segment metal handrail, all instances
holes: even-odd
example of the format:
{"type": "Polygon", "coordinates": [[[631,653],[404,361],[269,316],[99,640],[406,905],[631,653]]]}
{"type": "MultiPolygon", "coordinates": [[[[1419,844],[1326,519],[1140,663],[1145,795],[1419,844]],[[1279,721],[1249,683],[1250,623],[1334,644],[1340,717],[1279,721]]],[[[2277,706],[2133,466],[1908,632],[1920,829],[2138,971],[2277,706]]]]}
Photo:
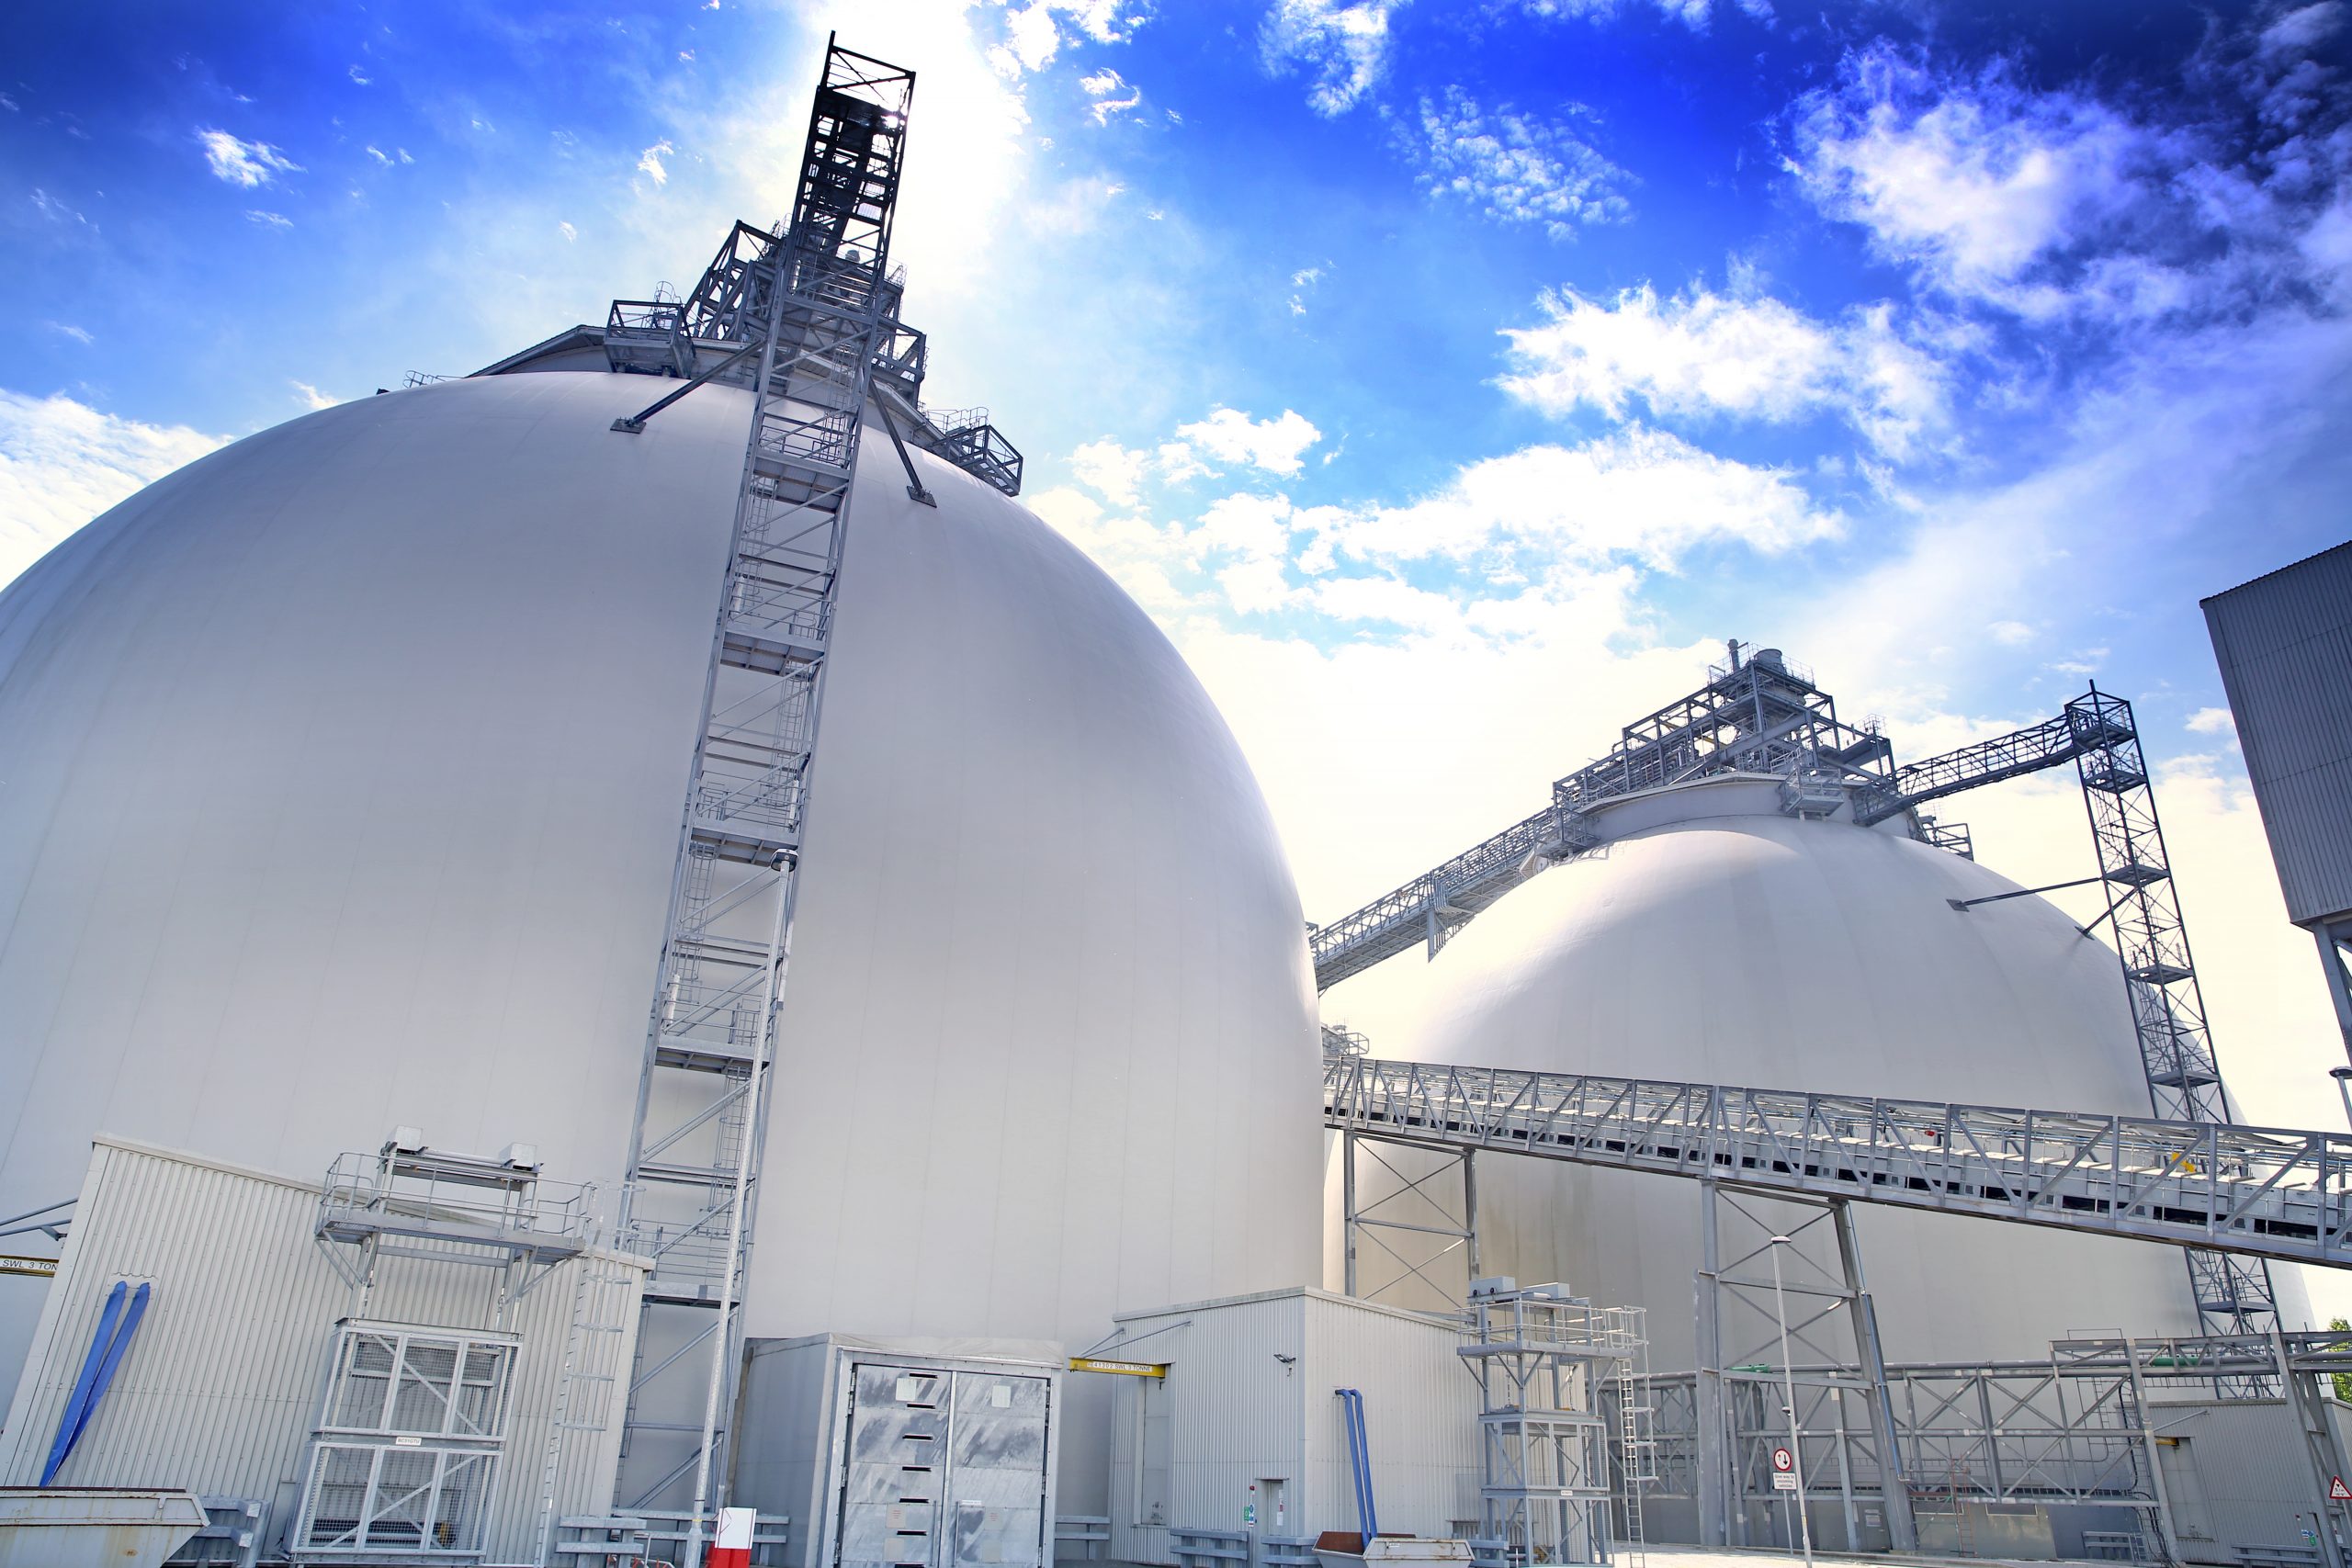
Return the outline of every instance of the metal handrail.
{"type": "Polygon", "coordinates": [[[1380,1137],[1452,1148],[1493,1148],[1572,1162],[1715,1180],[1757,1190],[1841,1198],[2152,1240],[2283,1260],[2352,1268],[2352,1135],[2290,1129],[1571,1074],[1541,1073],[1332,1056],[1325,1064],[1326,1125],[1380,1137]]]}

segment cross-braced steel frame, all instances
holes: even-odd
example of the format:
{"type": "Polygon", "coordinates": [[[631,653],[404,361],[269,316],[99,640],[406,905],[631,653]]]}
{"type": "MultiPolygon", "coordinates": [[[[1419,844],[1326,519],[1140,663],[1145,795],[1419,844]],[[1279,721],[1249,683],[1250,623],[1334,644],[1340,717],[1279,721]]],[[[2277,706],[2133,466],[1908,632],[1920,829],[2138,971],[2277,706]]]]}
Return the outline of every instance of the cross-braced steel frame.
{"type": "Polygon", "coordinates": [[[1705,1544],[1748,1544],[1752,1503],[1771,1498],[1762,1459],[1789,1431],[1783,1387],[1795,1396],[1804,1496],[1841,1502],[1849,1543],[1860,1541],[1857,1500],[1873,1499],[1897,1551],[1919,1541],[1912,1505],[1922,1497],[2062,1500],[2153,1511],[2146,1528],[2164,1539],[2162,1478],[2150,1462],[2142,1383],[2153,1377],[2206,1382],[2220,1394],[2287,1389],[2322,1487],[2344,1467],[2310,1376],[2352,1364],[2352,1336],[2264,1330],[2188,1339],[2063,1341],[2051,1371],[2030,1363],[1890,1371],[1883,1366],[1849,1203],[1868,1201],[2199,1246],[2204,1252],[2352,1267],[2352,1136],[2333,1134],[1390,1062],[1336,1049],[1326,1055],[1326,1123],[1355,1140],[1464,1154],[1492,1150],[1698,1179],[1702,1188],[1702,1261],[1696,1294],[1698,1362],[1684,1394],[1672,1378],[1657,1381],[1657,1469],[1664,1492],[1679,1478],[1694,1502],[1705,1544]],[[1790,1296],[1789,1339],[1815,1360],[1804,1370],[1763,1350],[1761,1323],[1790,1296]],[[1777,1235],[1790,1243],[1781,1277],[1768,1281],[1754,1268],[1777,1235]],[[1835,1242],[1836,1271],[1801,1245],[1825,1223],[1835,1242]],[[2052,1382],[2110,1371],[2131,1385],[2089,1389],[2052,1382]],[[1758,1205],[1814,1205],[1799,1224],[1758,1205]],[[1677,1438],[1668,1414],[1688,1407],[1688,1440],[1677,1438]],[[1751,1233],[1725,1237],[1724,1214],[1751,1233]],[[1980,1423],[1960,1420],[1963,1393],[1980,1423]]]}
{"type": "Polygon", "coordinates": [[[1645,1343],[1642,1309],[1596,1306],[1555,1284],[1472,1292],[1469,1331],[1460,1351],[1480,1388],[1480,1534],[1470,1542],[1475,1558],[1488,1568],[1526,1568],[1537,1564],[1605,1563],[1611,1561],[1611,1442],[1600,1399],[1604,1383],[1622,1374],[1645,1343]]]}
{"type": "MultiPolygon", "coordinates": [[[[2352,1337],[2330,1331],[2274,1332],[2248,1336],[2076,1338],[2054,1341],[2048,1359],[1888,1366],[1884,1371],[1895,1436],[1905,1471],[1897,1488],[1875,1461],[1873,1441],[1830,1397],[1852,1374],[1834,1361],[1794,1369],[1808,1474],[1835,1472],[1864,1511],[1905,1498],[1923,1526],[1934,1525],[1923,1548],[1951,1547],[1950,1532],[1973,1506],[2030,1505],[2122,1510],[2135,1518],[2144,1558],[2177,1560],[2164,1471],[2154,1456],[2159,1427],[2151,1392],[2182,1384],[2258,1384],[2278,1389],[2291,1403],[2303,1437],[2312,1494],[2322,1496],[2346,1463],[2326,1416],[2321,1380],[2352,1367],[2352,1337]]],[[[1722,1434],[1737,1483],[1728,1496],[1728,1534],[1738,1540],[1744,1516],[1753,1542],[1779,1495],[1769,1488],[1769,1450],[1788,1439],[1775,1370],[1734,1379],[1722,1434]]],[[[1655,1377],[1660,1495],[1699,1501],[1708,1428],[1702,1416],[1704,1372],[1655,1377]]],[[[1843,1549],[1866,1551],[1881,1546],[1849,1506],[1843,1549]]],[[[2320,1543],[2324,1568],[2341,1568],[2332,1536],[2320,1543]]],[[[2352,1506],[2330,1505],[2339,1532],[2352,1526],[2352,1506]]]]}
{"type": "MultiPolygon", "coordinates": [[[[2158,1115],[2196,1122],[2222,1123],[2232,1119],[2211,1038],[2199,986],[2146,766],[2129,703],[2096,689],[2066,705],[2065,718],[2085,742],[2075,757],[2109,908],[2151,1099],[2158,1115]]],[[[2276,1298],[2265,1262],[2193,1248],[2183,1253],[2200,1324],[2211,1334],[2260,1333],[2277,1323],[2276,1298]]],[[[2240,1392],[2267,1393],[2259,1384],[2240,1392]]]]}
{"type": "MultiPolygon", "coordinates": [[[[830,44],[804,146],[791,220],[779,235],[739,226],[691,298],[616,341],[608,326],[608,356],[685,341],[683,374],[695,363],[695,338],[727,345],[709,368],[749,369],[753,405],[707,678],[631,1141],[622,1225],[655,1260],[624,1442],[623,1511],[674,1500],[691,1476],[689,1555],[698,1555],[702,1525],[725,1484],[724,1450],[740,1361],[741,1287],[754,1216],[780,999],[786,987],[798,863],[859,440],[892,296],[888,256],[914,74],[830,44]],[[689,1413],[673,1390],[700,1383],[699,1410],[689,1413]]],[[[661,405],[616,429],[639,431],[661,405]]]]}
{"type": "Polygon", "coordinates": [[[1479,1276],[1476,1150],[1434,1150],[1341,1133],[1344,1291],[1350,1296],[1371,1301],[1417,1286],[1448,1311],[1467,1313],[1470,1286],[1479,1276]],[[1361,1190],[1367,1167],[1375,1177],[1385,1177],[1379,1195],[1367,1198],[1361,1190]]]}
{"type": "MultiPolygon", "coordinates": [[[[1838,721],[1834,701],[1804,671],[1770,651],[1743,659],[1736,643],[1729,666],[1711,668],[1707,686],[1627,727],[1611,753],[1555,784],[1551,807],[1312,935],[1318,989],[1419,943],[1433,954],[1450,935],[1532,874],[1599,848],[1604,837],[1581,819],[1591,807],[1632,793],[1731,773],[1780,776],[1784,811],[1823,817],[1843,809],[1864,827],[1907,813],[1922,840],[1973,858],[1967,830],[1918,816],[1923,804],[2072,761],[2083,793],[2115,942],[2153,1110],[2162,1118],[2220,1124],[2231,1119],[2131,704],[2094,686],[2052,719],[1897,768],[1876,728],[1851,728],[1838,721]]],[[[2209,1333],[2257,1332],[2277,1316],[2267,1263],[2191,1246],[2184,1251],[2192,1303],[2209,1333]]]]}
{"type": "Polygon", "coordinates": [[[1858,1539],[1858,1494],[1875,1484],[1883,1495],[1884,1525],[1894,1551],[1914,1551],[1918,1545],[1905,1485],[1905,1457],[1896,1434],[1873,1305],[1867,1289],[1849,1199],[1770,1199],[1709,1179],[1702,1182],[1702,1263],[1696,1280],[1695,1446],[1691,1472],[1703,1545],[1751,1546],[1756,1521],[1731,1500],[1770,1492],[1770,1450],[1788,1441],[1795,1425],[1793,1491],[1778,1495],[1792,1509],[1835,1496],[1842,1507],[1848,1540],[1858,1539]],[[1798,1375],[1792,1365],[1799,1353],[1820,1364],[1798,1375]],[[1779,1435],[1770,1443],[1742,1440],[1768,1427],[1779,1435]],[[1792,1399],[1799,1417],[1792,1425],[1785,1405],[1792,1399]]]}

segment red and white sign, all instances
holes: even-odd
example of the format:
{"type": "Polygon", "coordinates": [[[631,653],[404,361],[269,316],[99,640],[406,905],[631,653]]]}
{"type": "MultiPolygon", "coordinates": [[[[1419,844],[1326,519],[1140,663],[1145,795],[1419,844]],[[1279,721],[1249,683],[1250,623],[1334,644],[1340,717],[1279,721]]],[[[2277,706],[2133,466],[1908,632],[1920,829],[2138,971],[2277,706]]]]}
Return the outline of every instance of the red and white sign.
{"type": "Polygon", "coordinates": [[[1772,1450],[1771,1462],[1773,1472],[1781,1473],[1789,1473],[1793,1472],[1793,1457],[1791,1450],[1784,1447],[1777,1447],[1772,1450]]]}
{"type": "Polygon", "coordinates": [[[749,1568],[755,1517],[754,1510],[748,1508],[727,1508],[719,1511],[714,1542],[706,1561],[707,1568],[749,1568]]]}
{"type": "Polygon", "coordinates": [[[2329,1501],[2352,1501],[2352,1488],[2348,1488],[2341,1476],[2331,1478],[2328,1493],[2329,1501]]]}

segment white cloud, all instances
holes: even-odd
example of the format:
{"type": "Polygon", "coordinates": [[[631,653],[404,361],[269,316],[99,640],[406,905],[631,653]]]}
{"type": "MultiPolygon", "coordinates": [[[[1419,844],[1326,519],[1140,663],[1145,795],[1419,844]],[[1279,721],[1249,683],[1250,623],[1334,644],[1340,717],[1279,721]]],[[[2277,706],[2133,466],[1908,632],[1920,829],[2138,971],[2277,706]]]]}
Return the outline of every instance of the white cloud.
{"type": "Polygon", "coordinates": [[[297,400],[300,402],[309,410],[314,412],[336,406],[345,400],[326,394],[311,384],[299,380],[293,380],[288,383],[294,389],[297,400]]]}
{"type": "Polygon", "coordinates": [[[2300,53],[2324,42],[2344,26],[2344,7],[2335,0],[2321,0],[2317,3],[2306,5],[2280,16],[2259,34],[2258,45],[2265,54],[2300,53]]]}
{"type": "Polygon", "coordinates": [[[2206,706],[2196,709],[2185,722],[2185,727],[2192,732],[2205,735],[2230,736],[2234,734],[2233,716],[2227,707],[2206,706]]]}
{"type": "MultiPolygon", "coordinates": [[[[1273,419],[1255,420],[1241,411],[1219,406],[1204,420],[1179,426],[1176,434],[1185,444],[1224,462],[1247,464],[1276,474],[1290,475],[1300,472],[1302,454],[1320,438],[1320,431],[1308,420],[1288,408],[1273,419]]],[[[1173,469],[1190,467],[1181,455],[1168,465],[1173,469]]]]}
{"type": "Polygon", "coordinates": [[[1071,454],[1071,468],[1080,480],[1098,491],[1114,505],[1134,506],[1137,501],[1137,489],[1151,457],[1145,452],[1125,448],[1115,440],[1106,437],[1077,446],[1071,454]]]}
{"type": "Polygon", "coordinates": [[[1308,104],[1318,114],[1332,118],[1349,111],[1384,78],[1387,68],[1390,17],[1406,0],[1364,0],[1345,6],[1333,0],[1274,0],[1261,24],[1259,38],[1261,62],[1270,73],[1282,76],[1301,70],[1308,80],[1308,104]]]}
{"type": "Polygon", "coordinates": [[[222,445],[223,439],[180,426],[162,426],[118,418],[61,395],[40,400],[0,389],[0,585],[13,579],[49,548],[91,519],[151,481],[222,445]]]}
{"type": "Polygon", "coordinates": [[[1421,181],[1437,194],[1462,198],[1491,218],[1503,222],[1542,224],[1554,238],[1566,237],[1574,225],[1622,221],[1631,209],[1616,187],[1631,176],[1566,129],[1502,108],[1487,111],[1458,87],[1448,87],[1442,104],[1424,96],[1419,107],[1421,181]]]}
{"type": "Polygon", "coordinates": [[[44,323],[49,329],[86,346],[92,344],[95,340],[93,334],[85,329],[74,324],[51,321],[44,323]]]}
{"type": "Polygon", "coordinates": [[[1605,303],[1571,291],[1544,295],[1539,304],[1546,319],[1538,326],[1507,330],[1513,369],[1500,383],[1509,393],[1557,418],[1589,405],[1617,420],[1636,398],[1662,415],[1720,413],[1785,422],[1825,407],[1841,413],[1881,450],[1900,457],[1945,420],[1944,374],[1935,359],[1894,332],[1891,306],[1857,309],[1836,325],[1816,321],[1774,298],[1734,298],[1698,288],[1663,300],[1645,284],[1605,303]]]}
{"type": "Polygon", "coordinates": [[[2068,93],[2030,94],[1996,67],[1967,84],[1943,82],[1884,50],[1860,58],[1844,93],[1815,95],[1797,124],[1798,174],[1809,195],[1831,215],[1867,226],[1877,247],[1894,258],[1919,263],[1949,288],[1978,294],[2015,281],[2042,254],[2070,242],[2077,225],[2112,209],[2135,162],[2146,156],[2148,134],[2093,99],[2068,93]]]}
{"type": "MultiPolygon", "coordinates": [[[[1459,561],[1498,549],[1518,557],[1532,570],[1630,559],[1657,570],[1672,570],[1687,552],[1704,544],[1734,544],[1768,555],[1840,534],[1846,524],[1839,513],[1820,509],[1785,470],[1750,466],[1702,450],[1668,433],[1634,426],[1580,446],[1537,446],[1468,465],[1443,490],[1419,502],[1355,513],[1327,525],[1325,545],[1358,559],[1392,562],[1449,558],[1459,561]]],[[[1309,553],[1319,561],[1329,547],[1309,553]]]]}
{"type": "Polygon", "coordinates": [[[291,220],[277,212],[260,209],[249,209],[244,213],[249,221],[274,231],[288,231],[294,226],[291,220]]]}
{"type": "Polygon", "coordinates": [[[987,58],[1000,74],[1011,80],[1042,69],[1050,62],[1064,43],[1064,25],[1097,43],[1123,42],[1141,21],[1140,6],[1125,15],[1115,0],[1032,0],[1027,6],[1005,8],[1003,40],[988,51],[987,58]]]}
{"type": "Polygon", "coordinates": [[[39,187],[34,187],[28,199],[46,220],[62,225],[78,228],[96,228],[85,215],[39,187]]]}
{"type": "Polygon", "coordinates": [[[2248,309],[2337,282],[2310,246],[2329,222],[2352,159],[2344,99],[2329,71],[2301,52],[2332,18],[2287,17],[2256,39],[2217,31],[2193,68],[2209,96],[2165,124],[2134,118],[2085,89],[2029,90],[2001,60],[1971,75],[1942,73],[1883,44],[1849,58],[1839,85],[1800,99],[1792,122],[1791,169],[1803,190],[1830,217],[1861,225],[1878,254],[1910,266],[1927,287],[2034,319],[2082,314],[2109,322],[2242,317],[2248,309]]]}
{"type": "Polygon", "coordinates": [[[567,243],[576,243],[578,236],[578,231],[569,220],[559,223],[559,231],[567,243]]]}
{"type": "MultiPolygon", "coordinates": [[[[1603,21],[1614,18],[1627,0],[1525,0],[1524,8],[1530,15],[1549,17],[1569,17],[1603,21]]],[[[1666,17],[1680,22],[1695,31],[1704,30],[1712,17],[1711,0],[1649,0],[1650,5],[1666,17]]],[[[1757,19],[1770,19],[1774,14],[1769,0],[1736,0],[1739,10],[1757,19]]]]}
{"type": "Polygon", "coordinates": [[[1095,101],[1089,106],[1089,110],[1096,125],[1105,124],[1113,116],[1138,109],[1142,102],[1142,93],[1125,81],[1115,69],[1106,66],[1096,73],[1080,78],[1080,85],[1086,94],[1095,101]]]}
{"type": "Polygon", "coordinates": [[[348,68],[347,74],[354,83],[363,86],[370,85],[370,79],[360,65],[355,63],[348,68]]]}
{"type": "Polygon", "coordinates": [[[2036,635],[2035,629],[2028,624],[2014,620],[1999,620],[1989,624],[1985,628],[1986,634],[1997,644],[2007,647],[2021,647],[2032,641],[2036,635]]]}
{"type": "Polygon", "coordinates": [[[650,177],[657,187],[667,185],[668,174],[662,159],[674,154],[675,148],[666,138],[643,150],[635,166],[638,170],[650,177]]]}
{"type": "Polygon", "coordinates": [[[266,142],[246,141],[222,130],[206,129],[195,133],[212,174],[222,181],[244,188],[254,188],[272,184],[280,174],[302,172],[302,166],[292,162],[282,151],[266,142]]]}

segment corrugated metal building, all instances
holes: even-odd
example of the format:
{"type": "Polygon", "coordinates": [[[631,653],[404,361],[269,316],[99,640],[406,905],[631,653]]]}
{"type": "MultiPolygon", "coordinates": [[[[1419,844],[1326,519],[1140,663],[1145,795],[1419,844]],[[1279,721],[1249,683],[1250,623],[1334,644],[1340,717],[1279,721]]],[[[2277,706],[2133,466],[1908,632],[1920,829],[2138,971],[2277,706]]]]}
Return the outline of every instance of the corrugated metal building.
{"type": "Polygon", "coordinates": [[[2352,953],[2352,543],[2344,544],[2201,601],[2202,606],[2290,919],[2317,938],[2348,1046],[2352,1044],[2352,989],[2344,963],[2352,953]]]}
{"type": "MultiPolygon", "coordinates": [[[[152,1301],[116,1376],[57,1481],[74,1486],[172,1486],[269,1503],[268,1540],[277,1542],[294,1512],[340,1320],[351,1313],[353,1291],[316,1240],[319,1185],[126,1140],[99,1137],[0,1442],[0,1484],[36,1483],[109,1291],[117,1280],[152,1283],[152,1301]]],[[[486,1562],[537,1563],[549,1438],[582,1272],[618,1270],[627,1286],[626,1331],[602,1358],[626,1371],[633,1352],[635,1292],[647,1264],[632,1255],[592,1251],[556,1264],[509,1309],[505,1329],[521,1340],[509,1384],[505,1447],[489,1502],[486,1562]]],[[[421,1258],[386,1258],[367,1309],[369,1319],[468,1328],[488,1326],[498,1269],[421,1258]]],[[[600,1393],[573,1414],[604,1421],[600,1430],[566,1431],[551,1480],[555,1516],[608,1512],[623,1416],[620,1399],[600,1393]]]]}
{"type": "MultiPolygon", "coordinates": [[[[2165,1485],[2172,1532],[2182,1561],[2233,1566],[2247,1561],[2247,1551],[2295,1552],[2312,1549],[2328,1479],[2313,1474],[2313,1462],[2292,1412],[2279,1400],[2152,1402],[2149,1412],[2165,1485]]],[[[2346,1437],[2346,1407],[2332,1399],[2326,1407],[2340,1448],[2346,1437]]]]}
{"type": "Polygon", "coordinates": [[[1170,1529],[1243,1529],[1289,1537],[1359,1529],[1339,1387],[1359,1388],[1363,1395],[1380,1529],[1430,1537],[1455,1535],[1477,1516],[1478,1406],[1476,1385],[1460,1362],[1460,1324],[1302,1287],[1122,1315],[1118,1338],[1097,1354],[1168,1366],[1165,1378],[1117,1377],[1113,1429],[1110,1559],[1115,1562],[1171,1563],[1170,1529]]]}

